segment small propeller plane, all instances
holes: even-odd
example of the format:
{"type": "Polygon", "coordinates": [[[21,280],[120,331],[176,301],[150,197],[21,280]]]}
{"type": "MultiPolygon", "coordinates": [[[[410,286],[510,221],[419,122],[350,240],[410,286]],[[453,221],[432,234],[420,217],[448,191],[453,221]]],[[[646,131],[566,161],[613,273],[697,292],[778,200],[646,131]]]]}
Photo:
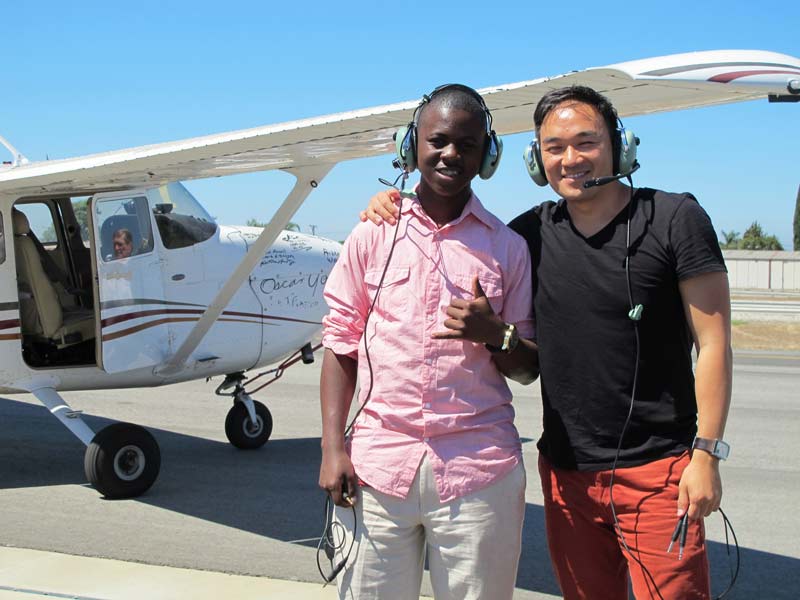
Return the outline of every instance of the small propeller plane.
{"type": "MultiPolygon", "coordinates": [[[[392,152],[394,131],[409,122],[418,101],[411,101],[262,127],[61,160],[30,162],[2,137],[13,158],[0,167],[0,394],[31,393],[87,446],[84,462],[88,482],[109,498],[135,497],[149,489],[159,473],[160,454],[157,442],[147,430],[134,424],[115,423],[95,433],[63,399],[60,391],[157,386],[220,375],[226,377],[216,392],[234,399],[224,427],[230,443],[241,448],[260,448],[272,433],[270,410],[251,398],[255,378],[245,373],[286,359],[277,371],[300,359],[313,360],[311,341],[319,332],[326,307],[321,292],[341,247],[333,241],[284,229],[296,210],[338,162],[392,152]],[[296,177],[295,185],[263,229],[218,225],[179,181],[280,168],[296,177]],[[75,208],[84,199],[88,229],[83,237],[75,208]]],[[[481,89],[499,136],[532,130],[532,108],[546,91],[567,85],[586,84],[609,96],[622,117],[764,98],[774,102],[800,102],[800,58],[764,51],[729,50],[691,53],[633,61],[546,78],[481,89]]]]}

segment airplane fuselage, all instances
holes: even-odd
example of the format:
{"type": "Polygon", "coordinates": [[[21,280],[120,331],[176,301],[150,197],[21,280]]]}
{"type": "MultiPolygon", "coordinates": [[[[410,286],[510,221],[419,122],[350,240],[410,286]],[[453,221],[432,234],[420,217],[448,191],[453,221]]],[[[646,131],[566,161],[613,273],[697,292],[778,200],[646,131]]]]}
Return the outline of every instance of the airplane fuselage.
{"type": "MultiPolygon", "coordinates": [[[[12,241],[13,218],[11,202],[2,204],[7,256],[0,268],[3,288],[0,298],[0,394],[26,391],[43,384],[58,390],[73,390],[154,386],[246,370],[276,362],[312,340],[319,332],[326,307],[322,293],[328,275],[339,254],[340,244],[328,239],[284,230],[241,286],[184,366],[170,375],[157,374],[158,367],[170,358],[261,232],[260,227],[218,226],[210,222],[201,223],[209,232],[200,234],[201,241],[190,244],[180,230],[179,202],[173,211],[164,208],[164,188],[96,196],[92,201],[93,218],[92,241],[89,248],[94,284],[92,305],[74,308],[95,313],[94,364],[48,364],[46,360],[32,360],[30,350],[23,352],[23,346],[42,337],[24,323],[27,290],[18,288],[15,245],[12,241]],[[137,251],[125,258],[114,255],[109,232],[102,227],[113,219],[112,228],[132,231],[137,251]]],[[[36,202],[13,208],[33,214],[36,202]]],[[[56,351],[68,356],[70,347],[56,351]]],[[[83,347],[93,342],[82,340],[83,347]]]]}

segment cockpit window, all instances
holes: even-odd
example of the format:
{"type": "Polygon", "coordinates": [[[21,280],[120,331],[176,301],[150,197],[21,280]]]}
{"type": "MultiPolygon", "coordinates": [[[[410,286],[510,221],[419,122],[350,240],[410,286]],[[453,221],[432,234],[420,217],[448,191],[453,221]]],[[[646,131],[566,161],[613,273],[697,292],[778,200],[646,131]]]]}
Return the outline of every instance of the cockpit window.
{"type": "Polygon", "coordinates": [[[158,188],[149,192],[151,207],[164,248],[171,249],[184,248],[204,241],[212,237],[217,229],[217,225],[209,215],[183,185],[175,182],[158,188]]]}
{"type": "Polygon", "coordinates": [[[118,260],[149,253],[153,250],[153,239],[148,207],[147,199],[141,196],[103,199],[96,203],[95,211],[97,221],[100,225],[100,253],[104,261],[118,260]]]}

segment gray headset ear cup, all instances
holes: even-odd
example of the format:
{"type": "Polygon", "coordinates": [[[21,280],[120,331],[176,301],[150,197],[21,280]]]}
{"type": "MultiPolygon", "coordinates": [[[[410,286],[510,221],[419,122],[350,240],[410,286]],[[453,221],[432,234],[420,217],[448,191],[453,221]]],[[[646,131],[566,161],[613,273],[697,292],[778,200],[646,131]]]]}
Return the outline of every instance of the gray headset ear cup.
{"type": "Polygon", "coordinates": [[[618,129],[619,141],[620,144],[617,168],[615,174],[620,174],[629,173],[633,168],[636,161],[637,153],[638,140],[633,132],[622,127],[618,129]]]}
{"type": "Polygon", "coordinates": [[[503,150],[503,144],[501,139],[492,131],[489,135],[489,139],[484,152],[481,165],[478,173],[481,179],[485,180],[491,178],[499,166],[503,150]]]}
{"type": "Polygon", "coordinates": [[[395,147],[398,160],[404,169],[412,173],[416,168],[417,164],[416,159],[416,128],[412,122],[409,125],[400,127],[395,134],[395,147]]]}
{"type": "Polygon", "coordinates": [[[542,165],[537,141],[533,140],[524,150],[523,157],[528,174],[535,183],[540,186],[545,186],[548,182],[542,165]]]}

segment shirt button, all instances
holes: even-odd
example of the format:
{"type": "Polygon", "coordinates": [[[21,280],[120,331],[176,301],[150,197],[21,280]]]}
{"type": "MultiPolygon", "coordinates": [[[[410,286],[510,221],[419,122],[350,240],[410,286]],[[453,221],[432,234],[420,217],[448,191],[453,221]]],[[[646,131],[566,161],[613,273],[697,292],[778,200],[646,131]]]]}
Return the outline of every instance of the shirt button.
{"type": "Polygon", "coordinates": [[[423,404],[423,406],[425,409],[429,409],[431,408],[431,404],[426,402],[426,403],[423,404]]]}
{"type": "Polygon", "coordinates": [[[430,440],[430,438],[428,437],[424,437],[423,440],[424,442],[428,443],[430,440]]]}
{"type": "Polygon", "coordinates": [[[432,358],[426,358],[424,361],[426,365],[431,366],[433,361],[432,358]]]}

